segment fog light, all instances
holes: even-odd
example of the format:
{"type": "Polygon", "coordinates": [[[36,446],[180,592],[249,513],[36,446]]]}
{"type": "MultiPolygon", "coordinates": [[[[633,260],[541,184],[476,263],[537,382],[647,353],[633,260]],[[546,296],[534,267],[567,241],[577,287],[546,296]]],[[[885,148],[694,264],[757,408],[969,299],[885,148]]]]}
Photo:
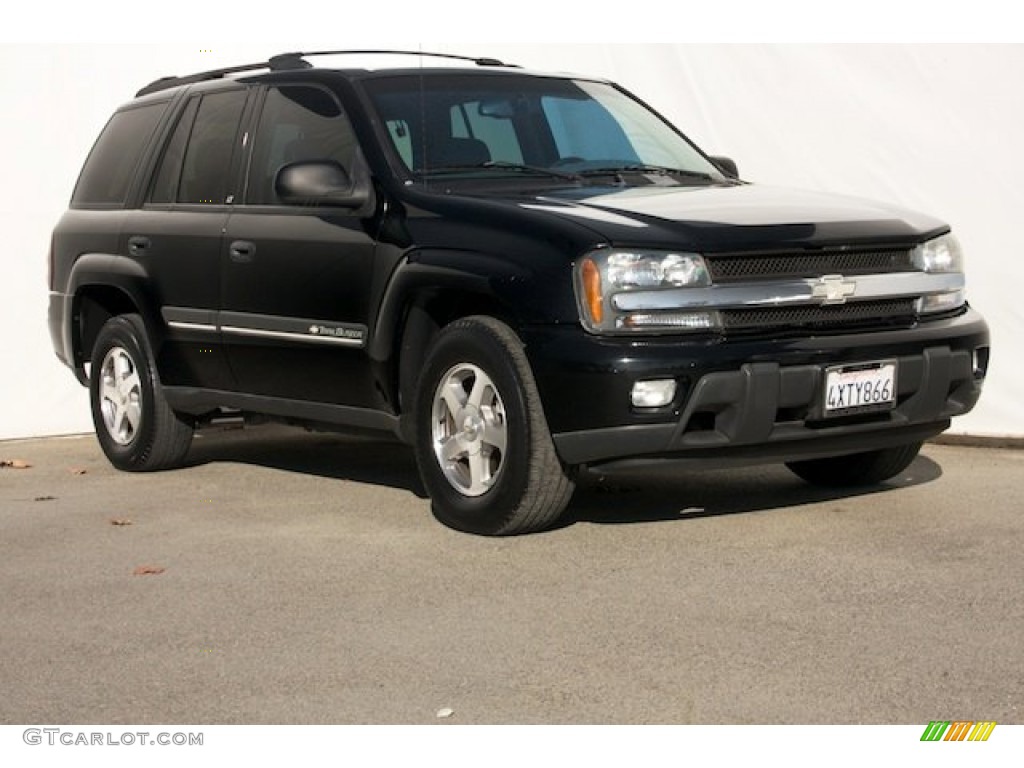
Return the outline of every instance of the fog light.
{"type": "Polygon", "coordinates": [[[634,407],[645,408],[663,407],[671,403],[675,397],[676,389],[676,381],[672,379],[664,379],[662,380],[638,381],[634,383],[631,393],[631,402],[634,407]]]}
{"type": "Polygon", "coordinates": [[[990,347],[981,347],[975,349],[973,355],[973,374],[975,379],[982,379],[986,377],[989,359],[990,347]]]}

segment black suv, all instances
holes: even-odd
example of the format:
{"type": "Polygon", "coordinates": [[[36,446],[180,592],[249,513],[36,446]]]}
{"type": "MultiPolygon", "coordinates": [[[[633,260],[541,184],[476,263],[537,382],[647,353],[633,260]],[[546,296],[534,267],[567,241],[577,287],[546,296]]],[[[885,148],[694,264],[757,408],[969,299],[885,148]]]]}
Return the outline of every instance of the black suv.
{"type": "Polygon", "coordinates": [[[402,68],[354,67],[351,52],[277,55],[266,62],[156,81],[116,112],[98,138],[51,243],[50,328],[56,353],[90,389],[97,438],[110,461],[121,470],[156,470],[182,464],[195,428],[218,413],[261,414],[312,427],[393,433],[412,446],[437,518],[456,529],[486,534],[520,533],[550,527],[568,503],[578,469],[665,463],[727,465],[781,461],[809,482],[836,485],[880,482],[906,469],[924,441],[975,406],[990,358],[987,323],[965,301],[962,253],[947,225],[927,216],[867,201],[763,187],[741,181],[731,160],[707,156],[667,121],[619,86],[600,80],[533,73],[492,60],[421,54],[402,68]],[[306,58],[341,53],[340,68],[313,68],[306,58]]]}

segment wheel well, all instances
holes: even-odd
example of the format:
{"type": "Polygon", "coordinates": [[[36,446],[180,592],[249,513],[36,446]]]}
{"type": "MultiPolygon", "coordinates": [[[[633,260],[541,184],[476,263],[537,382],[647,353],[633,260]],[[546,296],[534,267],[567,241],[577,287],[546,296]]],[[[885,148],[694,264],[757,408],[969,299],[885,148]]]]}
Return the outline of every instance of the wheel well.
{"type": "Polygon", "coordinates": [[[91,358],[93,346],[102,327],[110,318],[119,315],[138,312],[138,308],[127,294],[116,288],[108,286],[88,286],[79,291],[74,314],[74,324],[77,332],[74,336],[76,365],[80,367],[91,358]]]}
{"type": "Polygon", "coordinates": [[[414,297],[407,305],[401,334],[396,340],[395,350],[396,372],[398,376],[398,403],[399,413],[407,413],[406,404],[412,402],[417,380],[433,338],[442,329],[455,320],[474,315],[488,316],[500,320],[516,331],[518,324],[511,312],[493,297],[453,290],[434,290],[414,297]]]}

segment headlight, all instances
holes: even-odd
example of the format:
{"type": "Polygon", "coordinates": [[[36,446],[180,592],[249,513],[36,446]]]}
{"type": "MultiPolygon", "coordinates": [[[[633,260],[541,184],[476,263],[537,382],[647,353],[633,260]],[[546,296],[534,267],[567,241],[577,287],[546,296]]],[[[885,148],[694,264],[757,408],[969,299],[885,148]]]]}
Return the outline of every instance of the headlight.
{"type": "Polygon", "coordinates": [[[584,326],[592,332],[686,332],[713,331],[721,325],[718,313],[711,311],[631,312],[618,310],[613,300],[616,295],[626,292],[687,288],[705,288],[712,284],[704,258],[700,254],[681,252],[615,250],[595,250],[577,263],[575,280],[579,307],[584,326]]]}
{"type": "Polygon", "coordinates": [[[913,265],[924,272],[933,273],[963,273],[964,267],[962,249],[957,239],[950,233],[916,246],[911,253],[913,265]]]}
{"type": "MultiPolygon", "coordinates": [[[[938,274],[964,274],[964,261],[962,249],[957,239],[950,233],[916,246],[911,253],[912,261],[915,267],[927,273],[938,274]]],[[[916,311],[922,315],[942,313],[954,310],[964,305],[966,301],[966,295],[962,285],[953,290],[922,296],[916,301],[916,311]]]]}
{"type": "Polygon", "coordinates": [[[608,283],[617,288],[655,288],[665,286],[680,287],[707,286],[710,281],[702,255],[686,253],[675,253],[661,254],[645,252],[612,252],[606,258],[608,283]]]}

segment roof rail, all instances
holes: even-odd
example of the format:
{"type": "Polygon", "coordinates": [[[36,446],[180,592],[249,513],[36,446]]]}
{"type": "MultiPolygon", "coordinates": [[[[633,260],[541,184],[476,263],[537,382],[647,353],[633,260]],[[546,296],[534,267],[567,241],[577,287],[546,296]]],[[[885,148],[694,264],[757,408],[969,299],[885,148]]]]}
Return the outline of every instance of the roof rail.
{"type": "Polygon", "coordinates": [[[172,76],[161,78],[152,82],[137,92],[135,97],[139,97],[177,86],[217,79],[229,74],[266,69],[287,69],[296,67],[287,67],[275,66],[274,57],[266,62],[250,64],[205,71],[182,77],[172,76]]]}
{"type": "Polygon", "coordinates": [[[494,58],[486,57],[472,57],[454,54],[419,51],[382,49],[375,49],[353,50],[334,50],[287,54],[289,56],[301,57],[331,55],[370,55],[389,54],[423,56],[465,61],[473,63],[479,66],[510,67],[516,67],[516,65],[506,63],[494,58]]]}
{"type": "Polygon", "coordinates": [[[507,64],[497,59],[485,57],[471,57],[454,54],[404,50],[367,49],[363,50],[336,50],[305,52],[295,52],[280,54],[271,57],[265,62],[242,65],[205,71],[182,77],[172,76],[160,78],[145,86],[135,94],[139,97],[174,87],[222,78],[226,75],[266,69],[277,71],[311,68],[313,66],[303,58],[310,56],[341,55],[385,55],[390,54],[424,56],[472,62],[478,66],[515,67],[516,65],[507,64]]]}

